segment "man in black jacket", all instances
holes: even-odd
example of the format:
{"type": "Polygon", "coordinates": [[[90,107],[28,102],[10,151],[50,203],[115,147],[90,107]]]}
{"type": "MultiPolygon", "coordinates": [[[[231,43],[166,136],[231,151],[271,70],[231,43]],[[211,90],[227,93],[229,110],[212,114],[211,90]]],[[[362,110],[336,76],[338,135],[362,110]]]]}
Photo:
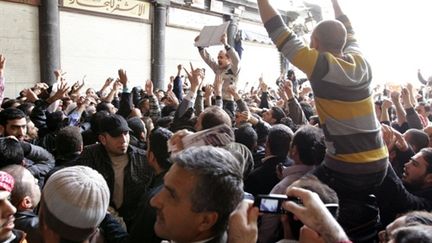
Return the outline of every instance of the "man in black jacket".
{"type": "Polygon", "coordinates": [[[103,175],[109,187],[111,195],[110,201],[110,205],[117,209],[128,227],[132,225],[140,197],[147,191],[153,176],[153,170],[149,165],[146,156],[146,152],[129,144],[130,140],[129,134],[130,130],[125,119],[121,116],[116,114],[112,114],[103,118],[100,125],[100,132],[98,136],[100,143],[85,147],[80,157],[76,163],[88,166],[96,170],[103,175]]]}
{"type": "Polygon", "coordinates": [[[384,226],[393,221],[396,217],[396,215],[407,212],[411,210],[432,210],[432,148],[424,148],[412,157],[409,162],[405,164],[402,179],[401,181],[392,168],[390,168],[381,186],[375,192],[380,209],[381,219],[384,226]]]}

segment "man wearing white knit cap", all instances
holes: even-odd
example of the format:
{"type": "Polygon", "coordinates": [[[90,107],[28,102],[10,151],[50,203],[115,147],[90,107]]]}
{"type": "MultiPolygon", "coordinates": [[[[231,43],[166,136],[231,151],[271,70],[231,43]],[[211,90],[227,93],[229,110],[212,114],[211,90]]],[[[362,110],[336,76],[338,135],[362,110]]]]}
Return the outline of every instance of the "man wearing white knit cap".
{"type": "Polygon", "coordinates": [[[85,166],[75,166],[62,169],[54,173],[46,183],[42,193],[40,215],[40,228],[45,242],[55,243],[66,242],[96,242],[98,235],[98,227],[104,218],[106,214],[109,202],[110,195],[108,187],[103,177],[97,171],[85,166]]]}

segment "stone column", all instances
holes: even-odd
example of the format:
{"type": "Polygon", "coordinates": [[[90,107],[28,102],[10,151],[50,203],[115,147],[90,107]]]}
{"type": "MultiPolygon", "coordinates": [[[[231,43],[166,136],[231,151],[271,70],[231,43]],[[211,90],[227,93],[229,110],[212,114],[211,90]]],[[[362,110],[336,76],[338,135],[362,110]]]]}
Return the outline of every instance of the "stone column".
{"type": "Polygon", "coordinates": [[[39,8],[39,19],[40,53],[40,59],[41,81],[51,85],[56,81],[55,76],[53,72],[56,69],[60,68],[60,43],[59,20],[59,9],[57,0],[41,0],[41,4],[39,8]]]}
{"type": "Polygon", "coordinates": [[[154,83],[155,88],[160,88],[165,89],[165,75],[165,39],[167,16],[167,6],[169,5],[169,1],[157,0],[159,1],[154,1],[153,9],[153,13],[152,32],[152,61],[151,72],[152,80],[154,83]]]}

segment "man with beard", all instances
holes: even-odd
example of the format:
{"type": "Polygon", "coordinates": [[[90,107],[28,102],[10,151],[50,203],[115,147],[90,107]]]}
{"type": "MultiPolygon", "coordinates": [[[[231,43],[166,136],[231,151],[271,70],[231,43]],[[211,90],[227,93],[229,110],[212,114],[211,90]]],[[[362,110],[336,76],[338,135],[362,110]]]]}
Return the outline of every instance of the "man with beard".
{"type": "Polygon", "coordinates": [[[417,196],[426,198],[432,201],[432,148],[423,148],[409,160],[410,161],[404,165],[404,171],[402,176],[402,180],[407,188],[410,192],[417,196]]]}
{"type": "Polygon", "coordinates": [[[111,193],[110,203],[119,213],[123,218],[127,227],[130,227],[135,217],[136,210],[141,196],[147,191],[153,176],[153,170],[149,165],[146,156],[146,151],[130,145],[130,137],[129,132],[131,131],[126,121],[122,116],[115,114],[111,114],[101,119],[98,138],[100,143],[92,145],[86,146],[76,164],[88,166],[98,171],[106,180],[111,193]]]}

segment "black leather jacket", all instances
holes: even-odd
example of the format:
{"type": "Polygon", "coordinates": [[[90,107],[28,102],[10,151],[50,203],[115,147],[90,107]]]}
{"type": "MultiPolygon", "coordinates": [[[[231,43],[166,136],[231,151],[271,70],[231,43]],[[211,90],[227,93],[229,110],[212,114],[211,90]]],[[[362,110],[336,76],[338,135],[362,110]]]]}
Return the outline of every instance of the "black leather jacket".
{"type": "MultiPolygon", "coordinates": [[[[130,226],[135,216],[135,212],[137,208],[140,198],[148,189],[153,177],[153,170],[149,165],[146,156],[146,151],[135,147],[130,144],[127,153],[130,161],[124,170],[124,194],[123,203],[121,207],[117,209],[119,213],[123,218],[127,226],[130,226]]],[[[107,152],[102,144],[93,144],[85,147],[76,164],[88,166],[98,171],[105,179],[110,190],[111,196],[110,200],[113,207],[114,207],[113,199],[114,181],[114,171],[112,167],[112,162],[107,152]]]]}
{"type": "Polygon", "coordinates": [[[30,211],[21,211],[23,212],[19,212],[15,213],[15,229],[17,229],[26,232],[26,238],[28,242],[35,243],[41,243],[43,242],[41,232],[40,234],[39,227],[39,219],[37,215],[30,211]]]}

